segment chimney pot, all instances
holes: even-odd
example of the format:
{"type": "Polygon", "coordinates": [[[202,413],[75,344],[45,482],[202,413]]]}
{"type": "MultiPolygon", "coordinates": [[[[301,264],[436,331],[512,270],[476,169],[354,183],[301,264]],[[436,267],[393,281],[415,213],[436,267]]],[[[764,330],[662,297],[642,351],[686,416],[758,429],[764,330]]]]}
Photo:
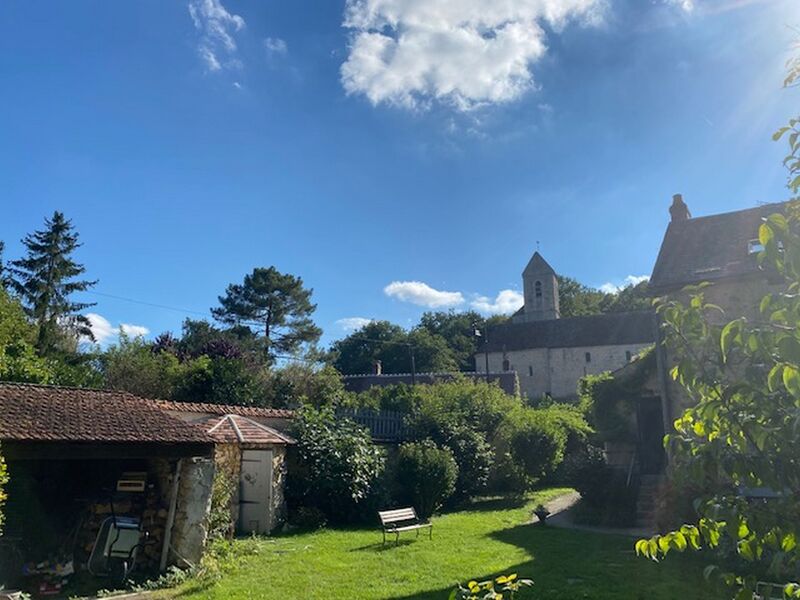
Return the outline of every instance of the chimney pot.
{"type": "Polygon", "coordinates": [[[683,199],[681,194],[674,194],[672,204],[669,209],[672,222],[689,220],[691,218],[691,214],[683,199]]]}
{"type": "Polygon", "coordinates": [[[373,374],[376,375],[382,375],[382,363],[380,360],[376,360],[373,364],[373,374]]]}

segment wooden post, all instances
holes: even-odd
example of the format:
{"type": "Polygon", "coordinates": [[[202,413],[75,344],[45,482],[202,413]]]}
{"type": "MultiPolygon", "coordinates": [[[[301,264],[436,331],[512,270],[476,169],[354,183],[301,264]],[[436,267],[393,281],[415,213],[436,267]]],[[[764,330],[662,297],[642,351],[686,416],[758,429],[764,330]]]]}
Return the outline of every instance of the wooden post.
{"type": "Polygon", "coordinates": [[[165,571],[168,560],[171,537],[175,517],[180,479],[180,475],[183,463],[183,459],[179,458],[176,464],[170,494],[170,501],[164,533],[164,538],[161,555],[160,566],[160,571],[165,571]]]}

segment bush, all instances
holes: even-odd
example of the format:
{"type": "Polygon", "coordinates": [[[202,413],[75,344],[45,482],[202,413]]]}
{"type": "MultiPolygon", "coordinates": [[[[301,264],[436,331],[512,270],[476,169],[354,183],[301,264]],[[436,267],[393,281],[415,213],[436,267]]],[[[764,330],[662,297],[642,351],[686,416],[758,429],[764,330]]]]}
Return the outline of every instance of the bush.
{"type": "Polygon", "coordinates": [[[297,411],[293,426],[293,434],[298,442],[290,449],[287,482],[287,500],[294,508],[304,506],[318,509],[332,522],[350,522],[364,517],[363,506],[373,491],[383,468],[383,457],[372,441],[368,431],[347,419],[336,418],[331,408],[318,410],[307,407],[297,411]]]}
{"type": "Polygon", "coordinates": [[[420,519],[429,519],[432,515],[453,493],[458,474],[458,467],[450,449],[437,447],[431,440],[404,444],[399,449],[396,465],[396,479],[400,492],[400,497],[413,504],[420,519]]]}
{"type": "Polygon", "coordinates": [[[327,523],[326,515],[318,508],[301,506],[290,511],[289,516],[289,521],[291,525],[301,530],[314,530],[324,527],[327,523]]]}
{"type": "Polygon", "coordinates": [[[451,451],[458,467],[458,472],[453,499],[458,500],[466,499],[485,492],[488,484],[490,470],[494,462],[494,454],[484,435],[466,426],[462,425],[443,432],[441,439],[436,441],[451,451]]]}

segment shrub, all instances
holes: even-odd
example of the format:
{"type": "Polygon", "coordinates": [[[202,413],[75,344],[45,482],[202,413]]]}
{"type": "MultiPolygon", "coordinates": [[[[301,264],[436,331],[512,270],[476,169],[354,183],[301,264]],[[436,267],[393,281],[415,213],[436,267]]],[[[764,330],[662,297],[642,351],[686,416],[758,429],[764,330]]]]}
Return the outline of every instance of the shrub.
{"type": "Polygon", "coordinates": [[[326,515],[318,508],[301,506],[290,511],[289,518],[291,525],[301,530],[312,530],[324,527],[327,523],[326,515]]]}
{"type": "Polygon", "coordinates": [[[431,440],[403,444],[399,449],[396,465],[396,480],[402,498],[410,502],[416,509],[418,516],[422,519],[428,519],[453,494],[458,473],[458,467],[450,449],[437,447],[431,440]]]}
{"type": "Polygon", "coordinates": [[[295,507],[312,507],[322,511],[331,522],[349,522],[364,516],[361,507],[369,497],[383,468],[383,459],[379,450],[375,447],[367,430],[346,419],[337,419],[330,408],[318,410],[307,407],[297,411],[293,426],[293,433],[297,441],[290,451],[287,484],[287,500],[295,507]]]}
{"type": "Polygon", "coordinates": [[[494,454],[491,447],[487,442],[483,434],[464,425],[460,425],[442,433],[440,444],[451,451],[458,467],[458,476],[455,484],[454,499],[460,500],[475,496],[485,491],[487,487],[491,468],[494,463],[494,454]]]}

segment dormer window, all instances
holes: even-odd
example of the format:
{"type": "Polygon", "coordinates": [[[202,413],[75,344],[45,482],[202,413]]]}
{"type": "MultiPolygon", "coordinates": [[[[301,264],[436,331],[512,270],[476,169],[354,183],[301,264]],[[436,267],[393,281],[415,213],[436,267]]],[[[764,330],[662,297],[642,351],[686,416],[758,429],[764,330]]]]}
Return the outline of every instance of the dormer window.
{"type": "Polygon", "coordinates": [[[751,255],[756,254],[764,250],[764,247],[757,238],[752,240],[748,241],[748,254],[751,255]]]}

